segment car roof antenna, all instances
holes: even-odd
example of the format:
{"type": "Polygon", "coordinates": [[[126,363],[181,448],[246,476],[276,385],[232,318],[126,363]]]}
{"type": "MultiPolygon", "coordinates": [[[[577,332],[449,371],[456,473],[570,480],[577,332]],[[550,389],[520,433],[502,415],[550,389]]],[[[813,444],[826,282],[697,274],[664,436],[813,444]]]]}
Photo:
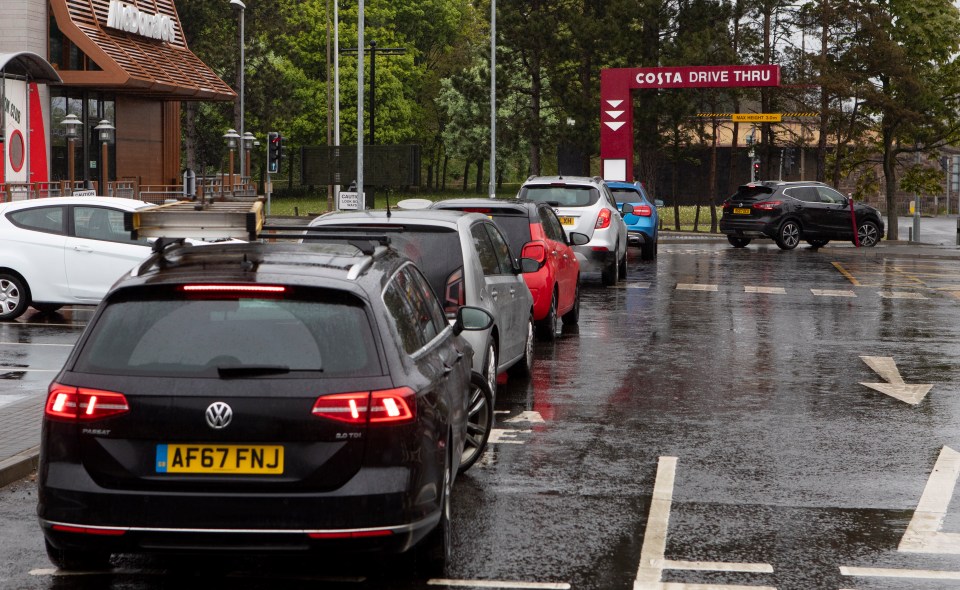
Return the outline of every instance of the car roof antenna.
{"type": "Polygon", "coordinates": [[[389,196],[390,192],[389,188],[385,191],[386,207],[386,215],[387,219],[390,219],[392,215],[390,207],[390,201],[389,196]]]}

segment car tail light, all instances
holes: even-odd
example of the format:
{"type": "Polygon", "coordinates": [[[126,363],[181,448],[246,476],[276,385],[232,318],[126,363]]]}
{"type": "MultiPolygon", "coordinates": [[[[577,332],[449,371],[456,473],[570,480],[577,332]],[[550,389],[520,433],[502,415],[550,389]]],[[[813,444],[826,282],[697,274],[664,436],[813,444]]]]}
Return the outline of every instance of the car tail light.
{"type": "Polygon", "coordinates": [[[458,309],[466,304],[465,299],[465,289],[464,282],[463,267],[461,267],[449,275],[445,284],[444,301],[444,311],[449,319],[453,319],[456,315],[458,309]]]}
{"type": "Polygon", "coordinates": [[[415,416],[416,402],[415,392],[411,388],[403,387],[394,389],[326,395],[317,398],[312,410],[314,416],[330,419],[351,424],[399,424],[413,421],[415,416]]]}
{"type": "Polygon", "coordinates": [[[647,205],[641,205],[639,206],[635,206],[633,211],[633,215],[644,217],[650,217],[652,214],[652,208],[647,205]]]}
{"type": "Polygon", "coordinates": [[[371,530],[347,531],[337,531],[325,532],[321,531],[315,532],[308,532],[307,537],[314,539],[337,539],[360,538],[383,537],[392,535],[394,531],[387,529],[373,529],[371,530]]]}
{"type": "Polygon", "coordinates": [[[521,258],[531,258],[542,264],[544,263],[546,256],[546,247],[541,241],[531,241],[524,245],[521,254],[521,258]]]}
{"type": "Polygon", "coordinates": [[[49,389],[49,394],[45,409],[45,417],[73,421],[83,421],[96,420],[129,412],[129,406],[124,395],[120,393],[69,386],[53,383],[49,389]]]}
{"type": "Polygon", "coordinates": [[[491,208],[469,207],[463,209],[463,212],[470,213],[477,213],[488,214],[491,212],[491,208]]]}
{"type": "Polygon", "coordinates": [[[611,220],[611,214],[610,210],[605,208],[600,210],[595,226],[595,229],[604,229],[610,226],[611,220]]]}
{"type": "Polygon", "coordinates": [[[275,294],[284,293],[287,287],[274,285],[250,285],[228,284],[193,284],[182,286],[182,291],[190,293],[217,293],[240,294],[264,294],[262,293],[275,294]]]}
{"type": "Polygon", "coordinates": [[[56,524],[52,526],[53,530],[61,532],[107,536],[119,536],[128,532],[124,529],[93,527],[89,527],[65,525],[56,524]]]}
{"type": "Polygon", "coordinates": [[[776,201],[766,201],[754,204],[752,209],[758,210],[769,211],[774,210],[779,207],[783,202],[778,200],[776,201]]]}

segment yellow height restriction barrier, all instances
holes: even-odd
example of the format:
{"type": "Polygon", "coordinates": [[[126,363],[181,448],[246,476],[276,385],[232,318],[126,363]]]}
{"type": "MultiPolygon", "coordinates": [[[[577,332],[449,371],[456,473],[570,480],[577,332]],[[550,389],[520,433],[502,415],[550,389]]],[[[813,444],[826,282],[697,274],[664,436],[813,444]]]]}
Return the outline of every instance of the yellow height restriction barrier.
{"type": "Polygon", "coordinates": [[[731,119],[735,122],[782,122],[782,114],[778,113],[734,113],[731,119]]]}

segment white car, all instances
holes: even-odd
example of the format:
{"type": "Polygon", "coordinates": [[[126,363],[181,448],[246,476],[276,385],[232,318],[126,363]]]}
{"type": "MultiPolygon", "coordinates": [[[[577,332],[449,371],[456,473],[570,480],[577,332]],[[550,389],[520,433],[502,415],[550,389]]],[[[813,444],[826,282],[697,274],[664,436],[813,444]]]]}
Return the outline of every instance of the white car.
{"type": "Polygon", "coordinates": [[[586,235],[591,239],[586,245],[572,246],[583,271],[600,271],[603,284],[609,286],[626,279],[627,270],[627,252],[628,236],[627,228],[612,193],[604,180],[597,177],[553,176],[531,176],[521,187],[517,198],[546,203],[553,207],[569,239],[574,231],[586,235]]]}
{"type": "Polygon", "coordinates": [[[0,203],[0,321],[12,320],[23,314],[30,305],[40,311],[54,311],[67,304],[98,304],[111,286],[122,275],[151,254],[151,245],[146,239],[132,240],[129,232],[124,232],[124,213],[153,205],[139,200],[103,197],[53,197],[5,203],[0,203]]]}

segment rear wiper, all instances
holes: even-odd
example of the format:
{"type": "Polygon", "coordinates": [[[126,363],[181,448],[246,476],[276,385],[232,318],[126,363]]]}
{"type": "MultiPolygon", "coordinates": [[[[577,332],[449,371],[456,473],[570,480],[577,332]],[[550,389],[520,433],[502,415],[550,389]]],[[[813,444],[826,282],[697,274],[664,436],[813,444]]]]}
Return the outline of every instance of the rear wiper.
{"type": "Polygon", "coordinates": [[[243,365],[239,366],[218,366],[217,370],[219,377],[227,379],[232,378],[257,376],[264,375],[285,374],[291,371],[288,366],[278,365],[243,365]]]}

